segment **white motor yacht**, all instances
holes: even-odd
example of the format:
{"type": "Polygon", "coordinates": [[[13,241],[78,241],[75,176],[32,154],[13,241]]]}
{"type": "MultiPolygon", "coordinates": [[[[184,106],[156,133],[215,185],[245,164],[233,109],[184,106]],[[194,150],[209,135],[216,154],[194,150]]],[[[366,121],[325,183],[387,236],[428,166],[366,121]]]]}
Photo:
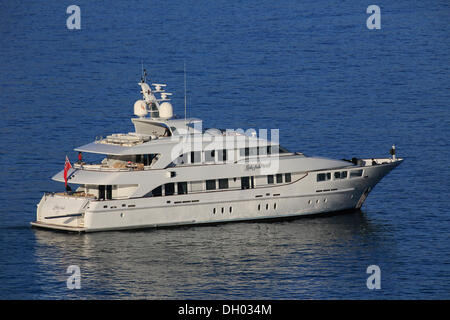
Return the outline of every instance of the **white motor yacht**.
{"type": "Polygon", "coordinates": [[[45,193],[37,206],[36,221],[30,224],[36,227],[81,232],[202,224],[263,219],[277,219],[320,214],[360,208],[371,190],[382,178],[404,160],[395,157],[395,146],[391,150],[391,155],[385,158],[341,160],[307,156],[301,153],[289,151],[279,145],[277,130],[266,131],[244,130],[203,129],[201,119],[174,117],[170,97],[165,84],[148,84],[144,75],[139,84],[143,98],[134,104],[134,132],[113,134],[77,148],[83,158],[56,174],[52,179],[66,184],[66,191],[45,193]],[[85,154],[101,154],[105,159],[96,163],[87,163],[85,154]]]}

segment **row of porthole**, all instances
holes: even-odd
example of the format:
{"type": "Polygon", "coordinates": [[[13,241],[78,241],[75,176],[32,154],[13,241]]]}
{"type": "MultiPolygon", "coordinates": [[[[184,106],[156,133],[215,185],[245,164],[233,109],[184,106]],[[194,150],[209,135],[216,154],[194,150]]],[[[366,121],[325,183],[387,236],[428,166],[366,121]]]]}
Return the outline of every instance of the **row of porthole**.
{"type": "MultiPolygon", "coordinates": [[[[314,204],[313,203],[313,200],[309,200],[308,203],[310,205],[314,204]]],[[[318,199],[316,199],[315,203],[318,204],[320,203],[320,200],[318,199]]],[[[327,203],[327,198],[323,199],[323,202],[326,203],[327,203]]]]}
{"type": "MultiPolygon", "coordinates": [[[[311,205],[313,204],[313,200],[308,200],[308,204],[311,205]]],[[[315,201],[316,204],[319,204],[320,202],[319,198],[318,200],[317,198],[315,201]]],[[[354,197],[354,196],[352,193],[350,196],[350,199],[353,199],[354,197]]],[[[324,198],[323,201],[325,203],[327,203],[327,198],[324,198]]]]}
{"type": "MultiPolygon", "coordinates": [[[[268,202],[265,206],[265,209],[268,210],[269,210],[269,206],[268,202]]],[[[273,208],[275,210],[277,209],[277,205],[278,204],[274,203],[273,208]]],[[[258,211],[261,211],[261,204],[258,204],[258,211]]]]}
{"type": "MultiPolygon", "coordinates": [[[[213,209],[212,213],[214,214],[218,213],[218,210],[215,209],[217,208],[213,208],[213,209]]],[[[221,210],[220,210],[222,214],[225,212],[225,208],[223,207],[221,207],[221,210]]],[[[229,210],[229,213],[232,213],[232,208],[230,205],[228,212],[229,210]]]]}

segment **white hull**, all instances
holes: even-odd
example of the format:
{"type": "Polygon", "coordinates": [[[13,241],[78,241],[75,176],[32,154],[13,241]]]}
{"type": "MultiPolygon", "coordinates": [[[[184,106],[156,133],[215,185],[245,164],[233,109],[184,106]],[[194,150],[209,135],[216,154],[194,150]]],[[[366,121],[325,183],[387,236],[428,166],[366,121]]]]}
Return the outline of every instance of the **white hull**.
{"type": "Polygon", "coordinates": [[[365,174],[361,177],[350,179],[332,180],[321,182],[316,181],[316,172],[307,174],[290,184],[242,190],[225,190],[160,197],[108,200],[100,201],[95,199],[79,198],[62,195],[45,195],[38,204],[37,221],[31,224],[36,227],[83,232],[145,228],[227,222],[261,219],[276,219],[307,215],[312,215],[351,209],[360,208],[369,193],[382,177],[403,161],[401,159],[387,164],[363,167],[365,174]]]}

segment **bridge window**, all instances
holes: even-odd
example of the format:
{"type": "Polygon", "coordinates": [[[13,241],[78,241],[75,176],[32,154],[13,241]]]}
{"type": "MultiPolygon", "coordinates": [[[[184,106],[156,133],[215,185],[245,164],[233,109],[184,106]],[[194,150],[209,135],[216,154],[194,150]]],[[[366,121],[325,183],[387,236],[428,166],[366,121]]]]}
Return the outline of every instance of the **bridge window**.
{"type": "Polygon", "coordinates": [[[343,179],[347,178],[347,171],[344,171],[340,172],[335,172],[334,174],[334,178],[337,179],[343,179]]]}
{"type": "Polygon", "coordinates": [[[350,178],[359,177],[361,177],[363,172],[362,168],[361,170],[356,170],[350,171],[350,178]]]}
{"type": "Polygon", "coordinates": [[[318,182],[330,180],[331,178],[331,173],[329,172],[327,173],[321,173],[317,174],[317,180],[318,182]]]}

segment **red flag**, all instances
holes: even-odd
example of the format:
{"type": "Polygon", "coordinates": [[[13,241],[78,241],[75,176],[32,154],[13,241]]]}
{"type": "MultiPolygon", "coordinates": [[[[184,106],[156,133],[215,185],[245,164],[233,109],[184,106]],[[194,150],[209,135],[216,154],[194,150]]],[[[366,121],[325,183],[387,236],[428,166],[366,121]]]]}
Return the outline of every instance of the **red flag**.
{"type": "Polygon", "coordinates": [[[64,174],[65,186],[67,189],[67,173],[70,168],[72,168],[71,164],[66,154],[66,158],[64,168],[64,174]]]}

